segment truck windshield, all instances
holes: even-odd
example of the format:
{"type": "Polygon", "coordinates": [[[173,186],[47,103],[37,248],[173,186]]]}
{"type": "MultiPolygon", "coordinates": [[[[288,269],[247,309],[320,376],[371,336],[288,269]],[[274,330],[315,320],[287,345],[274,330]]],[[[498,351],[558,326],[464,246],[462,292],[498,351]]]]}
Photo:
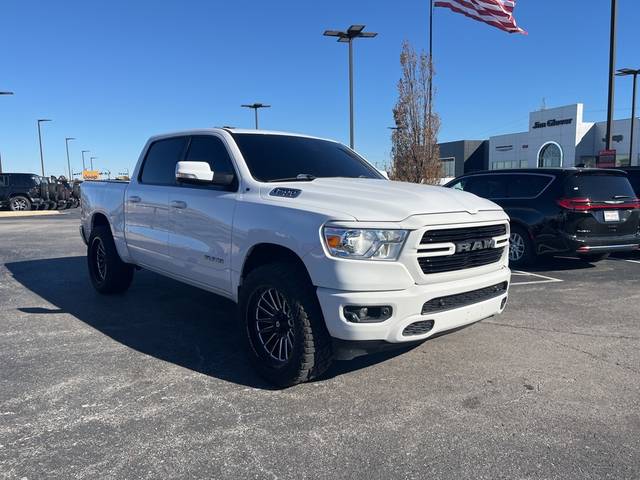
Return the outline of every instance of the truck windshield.
{"type": "Polygon", "coordinates": [[[619,175],[607,173],[592,173],[588,174],[577,174],[569,177],[565,185],[567,197],[576,198],[589,198],[594,201],[606,201],[614,199],[634,198],[636,195],[628,179],[625,175],[619,175]]]}
{"type": "Polygon", "coordinates": [[[328,177],[339,177],[385,179],[382,175],[363,159],[346,147],[336,142],[311,138],[284,135],[270,134],[233,133],[234,138],[252,175],[257,181],[270,182],[281,180],[311,181],[315,178],[328,177]]]}

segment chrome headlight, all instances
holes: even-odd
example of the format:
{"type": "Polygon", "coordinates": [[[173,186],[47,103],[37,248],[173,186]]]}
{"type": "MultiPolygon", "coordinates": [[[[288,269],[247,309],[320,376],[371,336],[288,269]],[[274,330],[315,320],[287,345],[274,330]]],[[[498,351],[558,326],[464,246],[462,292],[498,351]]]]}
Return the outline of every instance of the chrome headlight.
{"type": "Polygon", "coordinates": [[[325,227],[323,233],[325,244],[330,254],[336,257],[358,259],[387,260],[397,260],[408,232],[404,230],[360,229],[325,227]]]}

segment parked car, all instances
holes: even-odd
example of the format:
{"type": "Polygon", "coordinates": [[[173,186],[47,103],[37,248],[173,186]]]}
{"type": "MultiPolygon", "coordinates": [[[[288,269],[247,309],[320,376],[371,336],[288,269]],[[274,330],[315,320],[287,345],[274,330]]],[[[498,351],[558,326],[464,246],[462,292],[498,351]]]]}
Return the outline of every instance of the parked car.
{"type": "Polygon", "coordinates": [[[81,187],[82,181],[78,180],[74,180],[72,184],[71,185],[71,200],[73,208],[79,207],[80,205],[81,191],[81,187]]]}
{"type": "Polygon", "coordinates": [[[58,202],[58,198],[57,185],[48,177],[40,177],[41,183],[46,191],[47,192],[43,192],[43,199],[45,200],[44,209],[48,210],[52,210],[57,208],[58,202]]]}
{"type": "Polygon", "coordinates": [[[253,130],[207,129],[152,137],[145,146],[129,183],[112,181],[85,182],[82,187],[81,235],[87,245],[88,268],[94,289],[103,294],[127,291],[137,265],[237,301],[249,358],[265,378],[283,387],[319,376],[334,358],[348,359],[378,349],[411,345],[501,313],[506,305],[510,276],[507,247],[509,236],[508,218],[500,206],[470,194],[438,187],[389,181],[354,151],[336,142],[312,137],[253,130]]]}
{"type": "Polygon", "coordinates": [[[14,211],[20,211],[37,209],[46,203],[42,194],[47,189],[43,189],[39,175],[28,173],[0,173],[0,208],[8,208],[14,211]]]}
{"type": "Polygon", "coordinates": [[[503,207],[511,220],[510,248],[509,253],[511,265],[518,267],[533,263],[539,255],[576,254],[582,259],[593,262],[603,259],[611,252],[637,250],[640,245],[640,203],[625,173],[619,170],[607,169],[558,168],[538,168],[479,172],[459,177],[445,185],[453,189],[463,190],[491,200],[503,207]]]}

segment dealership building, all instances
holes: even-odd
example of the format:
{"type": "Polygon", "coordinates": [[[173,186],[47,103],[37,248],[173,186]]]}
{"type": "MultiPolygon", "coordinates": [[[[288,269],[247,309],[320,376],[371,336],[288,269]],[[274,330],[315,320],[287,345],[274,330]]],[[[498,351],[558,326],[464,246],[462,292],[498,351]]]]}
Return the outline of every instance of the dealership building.
{"type": "Polygon", "coordinates": [[[616,154],[598,158],[605,148],[606,122],[590,122],[583,120],[584,106],[580,103],[561,107],[538,110],[529,114],[529,131],[505,134],[491,137],[487,140],[467,140],[440,144],[440,154],[447,176],[455,176],[472,171],[487,169],[590,166],[603,166],[607,167],[636,166],[640,165],[640,120],[636,119],[633,140],[633,158],[629,158],[631,119],[615,120],[612,127],[612,139],[611,148],[616,154]]]}

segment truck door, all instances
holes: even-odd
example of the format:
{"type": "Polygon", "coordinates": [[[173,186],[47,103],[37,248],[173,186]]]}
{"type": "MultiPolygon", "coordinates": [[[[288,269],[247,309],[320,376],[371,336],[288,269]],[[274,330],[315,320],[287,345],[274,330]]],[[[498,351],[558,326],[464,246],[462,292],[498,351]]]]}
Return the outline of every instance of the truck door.
{"type": "Polygon", "coordinates": [[[230,186],[216,186],[208,184],[198,184],[180,181],[176,187],[172,187],[169,196],[169,255],[173,264],[173,271],[185,277],[190,281],[224,293],[231,293],[231,272],[230,268],[232,223],[238,187],[237,176],[231,159],[224,142],[220,137],[212,135],[203,135],[190,138],[185,160],[207,162],[215,174],[233,174],[237,180],[230,186]]]}
{"type": "Polygon", "coordinates": [[[169,191],[175,187],[175,166],[184,153],[187,142],[187,137],[172,137],[155,141],[148,149],[137,176],[131,182],[126,191],[124,200],[125,210],[125,234],[130,253],[135,262],[152,269],[167,270],[171,264],[168,253],[169,208],[168,203],[169,191]]]}

